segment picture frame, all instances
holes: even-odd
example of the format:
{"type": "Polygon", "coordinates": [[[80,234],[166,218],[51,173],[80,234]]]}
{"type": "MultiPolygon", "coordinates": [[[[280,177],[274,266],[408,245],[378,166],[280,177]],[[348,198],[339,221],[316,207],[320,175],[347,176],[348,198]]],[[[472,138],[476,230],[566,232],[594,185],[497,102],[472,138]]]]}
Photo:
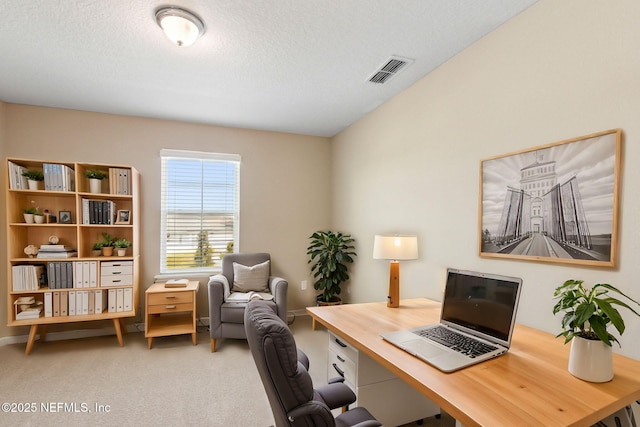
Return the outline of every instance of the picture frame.
{"type": "Polygon", "coordinates": [[[501,258],[607,267],[616,267],[618,255],[618,216],[621,174],[621,128],[605,131],[481,160],[480,165],[479,230],[479,253],[480,257],[501,258]]]}
{"type": "Polygon", "coordinates": [[[116,220],[116,224],[130,224],[131,222],[131,218],[130,211],[128,210],[118,210],[117,213],[116,220]]]}
{"type": "Polygon", "coordinates": [[[67,210],[63,211],[59,211],[58,220],[59,223],[64,224],[72,224],[72,215],[71,211],[65,211],[67,210]]]}

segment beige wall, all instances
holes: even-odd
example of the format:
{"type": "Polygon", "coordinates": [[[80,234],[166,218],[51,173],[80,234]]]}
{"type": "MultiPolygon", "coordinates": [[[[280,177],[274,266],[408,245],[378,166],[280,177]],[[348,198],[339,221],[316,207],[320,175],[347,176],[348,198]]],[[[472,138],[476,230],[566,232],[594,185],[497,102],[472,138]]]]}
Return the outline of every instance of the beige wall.
{"type": "MultiPolygon", "coordinates": [[[[5,279],[7,276],[6,266],[7,268],[6,236],[7,236],[6,229],[5,211],[6,201],[6,195],[4,190],[8,176],[5,164],[0,165],[0,188],[3,188],[0,192],[0,234],[2,237],[0,240],[0,279],[2,284],[0,287],[0,294],[3,295],[2,302],[0,305],[0,337],[5,336],[7,313],[7,307],[6,300],[7,296],[5,279]]],[[[6,122],[5,118],[6,104],[0,101],[0,159],[4,159],[6,155],[5,144],[6,122]]]]}
{"type": "MultiPolygon", "coordinates": [[[[332,165],[334,176],[334,227],[352,233],[358,242],[359,254],[348,295],[352,301],[384,300],[387,294],[388,263],[372,259],[373,235],[380,232],[419,234],[420,260],[402,263],[401,296],[408,297],[427,296],[440,299],[445,270],[447,266],[521,276],[525,281],[518,321],[557,334],[561,318],[552,316],[553,289],[567,278],[582,278],[590,284],[604,281],[619,287],[640,299],[640,169],[636,164],[640,158],[640,3],[634,0],[611,2],[574,0],[562,1],[543,0],[449,61],[409,89],[364,118],[333,139],[332,165]],[[620,218],[620,247],[619,268],[591,268],[531,262],[486,259],[478,257],[478,213],[479,163],[481,159],[614,128],[623,129],[623,173],[620,218]]],[[[640,360],[640,347],[635,342],[640,334],[640,321],[626,314],[627,330],[622,339],[622,353],[640,360]]]]}
{"type": "MultiPolygon", "coordinates": [[[[328,227],[330,220],[330,144],[327,138],[229,128],[186,123],[9,104],[5,104],[6,137],[3,143],[3,156],[60,161],[93,162],[132,165],[141,173],[141,242],[141,290],[145,290],[159,272],[160,150],[166,148],[241,154],[241,209],[240,252],[263,251],[272,253],[273,272],[290,280],[289,309],[300,309],[314,302],[314,289],[300,290],[300,280],[310,280],[306,257],[307,238],[315,229],[328,227]]],[[[208,317],[206,278],[201,279],[198,308],[201,316],[208,317]]],[[[15,330],[7,331],[3,320],[0,336],[25,332],[15,330]]],[[[6,277],[6,266],[3,261],[1,276],[6,277]]]]}

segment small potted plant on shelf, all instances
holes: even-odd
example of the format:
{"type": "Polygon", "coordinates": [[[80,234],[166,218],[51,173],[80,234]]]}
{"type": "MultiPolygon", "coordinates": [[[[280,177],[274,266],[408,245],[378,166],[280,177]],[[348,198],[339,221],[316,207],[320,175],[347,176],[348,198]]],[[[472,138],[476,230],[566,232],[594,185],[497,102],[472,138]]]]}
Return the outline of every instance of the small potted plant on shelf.
{"type": "Polygon", "coordinates": [[[103,171],[95,169],[90,169],[85,172],[85,177],[89,178],[90,190],[91,193],[101,193],[102,181],[104,179],[107,177],[107,174],[103,171]]]}
{"type": "Polygon", "coordinates": [[[42,171],[38,170],[27,170],[21,173],[25,178],[26,176],[29,190],[40,190],[40,182],[44,180],[44,175],[42,171]]]}
{"type": "Polygon", "coordinates": [[[34,215],[38,212],[37,208],[33,207],[28,208],[24,209],[23,213],[24,217],[26,223],[34,223],[34,215]]]}
{"type": "Polygon", "coordinates": [[[347,263],[353,263],[353,258],[356,254],[351,235],[339,232],[335,233],[331,231],[317,231],[310,236],[311,242],[307,249],[307,254],[310,257],[307,263],[312,264],[311,270],[315,281],[314,288],[322,292],[317,297],[317,301],[319,305],[341,304],[341,300],[339,296],[341,289],[340,285],[349,279],[347,263]]]}
{"type": "Polygon", "coordinates": [[[125,256],[126,254],[126,250],[131,246],[131,242],[123,238],[117,238],[113,243],[113,245],[116,249],[118,257],[119,256],[125,256]]]}
{"type": "Polygon", "coordinates": [[[111,256],[113,255],[114,243],[114,239],[110,234],[105,232],[106,233],[102,233],[102,239],[99,243],[101,246],[102,255],[105,256],[111,256]]]}
{"type": "Polygon", "coordinates": [[[566,343],[572,342],[569,359],[569,373],[581,379],[592,382],[607,382],[613,378],[612,342],[617,342],[620,346],[619,340],[606,329],[612,325],[621,336],[625,329],[624,320],[615,306],[624,307],[636,315],[640,316],[627,302],[611,296],[610,292],[620,295],[630,302],[639,305],[639,303],[610,284],[597,284],[590,288],[582,286],[583,280],[571,280],[566,281],[554,290],[554,297],[558,300],[553,309],[554,315],[563,311],[562,325],[563,331],[556,336],[563,336],[566,343]]]}
{"type": "Polygon", "coordinates": [[[103,245],[102,242],[97,242],[92,245],[92,255],[94,256],[98,256],[101,254],[103,245]]]}

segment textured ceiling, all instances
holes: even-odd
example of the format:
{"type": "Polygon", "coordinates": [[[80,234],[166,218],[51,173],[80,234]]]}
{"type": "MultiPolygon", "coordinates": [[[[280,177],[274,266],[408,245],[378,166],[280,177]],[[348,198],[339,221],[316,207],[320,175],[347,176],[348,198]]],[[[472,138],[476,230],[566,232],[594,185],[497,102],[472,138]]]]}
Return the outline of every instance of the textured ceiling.
{"type": "Polygon", "coordinates": [[[0,0],[0,100],[7,102],[247,128],[324,136],[333,136],[535,2],[536,0],[229,0],[181,0],[170,4],[191,9],[205,21],[206,33],[192,47],[180,48],[170,43],[155,23],[154,11],[168,2],[159,0],[0,0]],[[368,82],[368,78],[393,55],[415,60],[383,85],[368,82]]]}

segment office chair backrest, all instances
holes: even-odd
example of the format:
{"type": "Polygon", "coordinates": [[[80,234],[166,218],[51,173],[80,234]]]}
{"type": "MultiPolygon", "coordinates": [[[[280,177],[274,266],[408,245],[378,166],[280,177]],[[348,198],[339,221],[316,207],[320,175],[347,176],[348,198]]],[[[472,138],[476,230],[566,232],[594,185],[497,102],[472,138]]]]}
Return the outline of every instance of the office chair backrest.
{"type": "Polygon", "coordinates": [[[325,426],[335,426],[335,421],[328,407],[322,402],[314,401],[314,391],[311,378],[303,364],[299,362],[296,344],[292,334],[287,325],[262,301],[256,300],[249,303],[245,311],[245,326],[248,343],[270,403],[277,427],[290,426],[294,427],[325,426]]]}

